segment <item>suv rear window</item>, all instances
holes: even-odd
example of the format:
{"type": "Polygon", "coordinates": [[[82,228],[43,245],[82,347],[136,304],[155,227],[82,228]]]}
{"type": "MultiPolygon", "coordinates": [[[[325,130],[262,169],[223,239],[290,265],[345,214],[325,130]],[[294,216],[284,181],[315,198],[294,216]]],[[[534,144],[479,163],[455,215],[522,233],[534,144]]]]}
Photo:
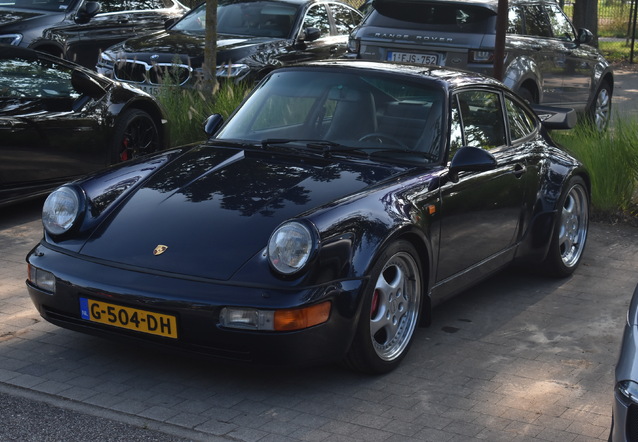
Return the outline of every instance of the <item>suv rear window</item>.
{"type": "Polygon", "coordinates": [[[381,2],[374,4],[376,8],[366,20],[367,25],[372,26],[389,27],[403,29],[420,29],[422,24],[428,24],[428,29],[461,33],[474,33],[493,34],[495,30],[495,13],[489,9],[481,7],[462,4],[418,3],[406,2],[399,5],[395,2],[381,2]]]}

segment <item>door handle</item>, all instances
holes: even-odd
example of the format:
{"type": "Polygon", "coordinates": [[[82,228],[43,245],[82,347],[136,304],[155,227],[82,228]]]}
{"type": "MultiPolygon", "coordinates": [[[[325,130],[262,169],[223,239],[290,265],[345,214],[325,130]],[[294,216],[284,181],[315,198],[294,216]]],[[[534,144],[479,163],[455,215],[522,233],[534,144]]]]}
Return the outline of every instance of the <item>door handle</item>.
{"type": "Polygon", "coordinates": [[[516,178],[520,178],[526,171],[526,167],[524,165],[520,164],[516,164],[513,168],[513,172],[516,178]]]}

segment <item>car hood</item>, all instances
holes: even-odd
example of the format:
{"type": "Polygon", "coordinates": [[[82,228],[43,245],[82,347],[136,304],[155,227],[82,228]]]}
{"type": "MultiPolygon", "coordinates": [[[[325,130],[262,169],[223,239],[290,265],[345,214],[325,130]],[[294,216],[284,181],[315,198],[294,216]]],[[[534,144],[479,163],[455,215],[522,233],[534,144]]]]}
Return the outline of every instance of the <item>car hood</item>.
{"type": "Polygon", "coordinates": [[[24,10],[19,10],[0,7],[0,30],[5,31],[6,28],[13,28],[27,26],[31,23],[39,21],[40,18],[47,17],[47,19],[54,15],[64,16],[64,13],[57,13],[40,11],[24,10]]]}
{"type": "MultiPolygon", "coordinates": [[[[109,48],[109,52],[113,53],[117,56],[144,61],[148,63],[174,63],[177,56],[181,63],[188,64],[195,68],[202,65],[205,41],[203,34],[168,30],[131,38],[120,44],[109,48]]],[[[217,40],[217,63],[221,64],[230,60],[236,62],[268,46],[275,45],[283,40],[264,37],[235,36],[219,34],[217,40]]]]}
{"type": "Polygon", "coordinates": [[[263,252],[271,234],[278,225],[291,218],[310,215],[313,210],[362,190],[405,170],[405,167],[392,167],[361,162],[325,160],[317,155],[301,158],[255,150],[243,150],[202,145],[187,152],[160,169],[141,185],[132,190],[122,203],[104,219],[79,251],[83,255],[120,264],[198,277],[228,280],[251,258],[263,252]],[[166,252],[156,257],[153,253],[157,246],[167,246],[166,252]]]}

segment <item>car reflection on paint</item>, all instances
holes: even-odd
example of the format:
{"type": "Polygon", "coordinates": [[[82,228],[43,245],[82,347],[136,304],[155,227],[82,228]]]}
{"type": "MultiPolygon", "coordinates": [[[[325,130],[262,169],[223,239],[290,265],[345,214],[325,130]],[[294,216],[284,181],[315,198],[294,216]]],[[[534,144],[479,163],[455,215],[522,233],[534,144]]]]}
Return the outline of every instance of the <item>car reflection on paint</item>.
{"type": "Polygon", "coordinates": [[[82,67],[55,57],[28,49],[5,45],[0,45],[0,164],[0,205],[45,194],[62,184],[78,177],[116,163],[165,148],[168,140],[167,124],[159,103],[149,95],[100,76],[82,67]]]}
{"type": "Polygon", "coordinates": [[[28,292],[43,317],[54,324],[115,339],[188,351],[224,359],[275,365],[291,365],[342,361],[355,370],[380,374],[396,368],[406,356],[418,325],[427,325],[435,313],[434,306],[516,261],[557,276],[571,275],[581,260],[588,232],[590,178],[582,164],[553,143],[546,130],[571,127],[575,120],[573,111],[537,107],[538,114],[503,85],[482,75],[448,69],[356,61],[326,61],[278,69],[267,76],[225,124],[218,114],[207,121],[208,141],[135,161],[59,188],[49,196],[43,210],[45,236],[29,255],[28,292]]]}

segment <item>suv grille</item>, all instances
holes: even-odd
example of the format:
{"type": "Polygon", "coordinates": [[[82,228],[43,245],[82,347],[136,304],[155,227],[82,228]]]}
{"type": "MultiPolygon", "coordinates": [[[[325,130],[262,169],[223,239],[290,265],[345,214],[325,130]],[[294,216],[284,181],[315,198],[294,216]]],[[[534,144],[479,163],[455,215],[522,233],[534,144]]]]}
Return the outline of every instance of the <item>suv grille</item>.
{"type": "Polygon", "coordinates": [[[114,66],[114,75],[116,79],[127,82],[145,83],[152,84],[160,84],[162,80],[167,78],[181,86],[190,79],[192,71],[191,67],[183,64],[163,63],[156,63],[150,64],[136,60],[117,60],[114,66]]]}

